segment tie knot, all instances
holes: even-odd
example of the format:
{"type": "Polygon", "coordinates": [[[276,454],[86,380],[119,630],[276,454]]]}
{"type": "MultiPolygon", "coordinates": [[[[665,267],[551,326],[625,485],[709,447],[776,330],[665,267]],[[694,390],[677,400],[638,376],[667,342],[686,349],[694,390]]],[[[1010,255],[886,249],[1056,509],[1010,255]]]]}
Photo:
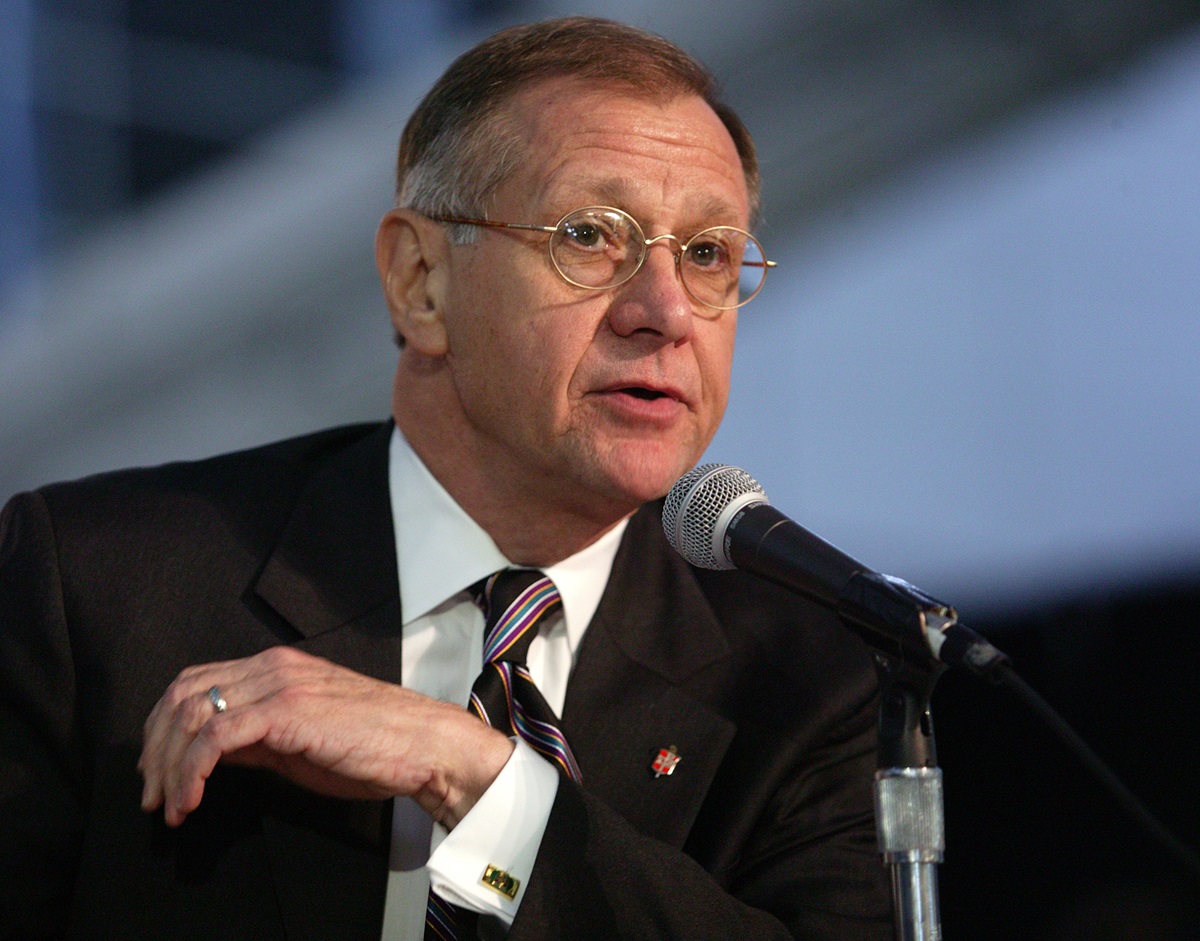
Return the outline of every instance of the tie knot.
{"type": "Polygon", "coordinates": [[[524,569],[504,569],[483,581],[480,603],[485,615],[484,663],[501,662],[525,663],[529,646],[542,619],[561,607],[561,596],[550,578],[540,571],[524,569]]]}

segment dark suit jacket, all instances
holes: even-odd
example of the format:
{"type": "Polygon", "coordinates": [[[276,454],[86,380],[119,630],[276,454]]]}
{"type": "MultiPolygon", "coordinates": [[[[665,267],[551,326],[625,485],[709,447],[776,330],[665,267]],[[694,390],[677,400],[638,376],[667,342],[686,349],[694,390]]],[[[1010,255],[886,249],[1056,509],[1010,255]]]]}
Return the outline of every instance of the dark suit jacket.
{"type": "MultiPolygon", "coordinates": [[[[135,768],[144,717],[178,671],[189,664],[247,656],[274,644],[288,643],[391,682],[400,681],[401,619],[386,472],[389,425],[345,428],[208,461],[106,475],[13,498],[0,525],[0,937],[29,938],[380,939],[390,804],[320,799],[265,772],[218,766],[199,810],[175,832],[139,810],[140,780],[135,768]]],[[[892,937],[885,871],[875,850],[871,805],[876,685],[866,648],[822,611],[745,575],[694,570],[668,548],[653,505],[632,518],[569,685],[562,723],[582,767],[583,787],[562,783],[512,939],[787,937],[872,940],[892,937]],[[669,744],[682,756],[674,775],[654,778],[649,764],[669,744]]]]}

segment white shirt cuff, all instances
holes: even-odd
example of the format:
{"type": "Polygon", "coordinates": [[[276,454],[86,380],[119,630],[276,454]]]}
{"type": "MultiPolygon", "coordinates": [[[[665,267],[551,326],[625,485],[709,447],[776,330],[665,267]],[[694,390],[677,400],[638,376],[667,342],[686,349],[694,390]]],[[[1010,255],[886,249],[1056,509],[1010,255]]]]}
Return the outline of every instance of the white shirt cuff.
{"type": "Polygon", "coordinates": [[[497,916],[507,927],[511,925],[528,883],[557,791],[559,780],[558,771],[523,740],[517,740],[515,750],[500,773],[476,804],[448,835],[435,846],[427,864],[432,888],[445,899],[475,912],[497,916]],[[488,865],[500,869],[518,882],[516,895],[511,899],[482,880],[488,865]]]}

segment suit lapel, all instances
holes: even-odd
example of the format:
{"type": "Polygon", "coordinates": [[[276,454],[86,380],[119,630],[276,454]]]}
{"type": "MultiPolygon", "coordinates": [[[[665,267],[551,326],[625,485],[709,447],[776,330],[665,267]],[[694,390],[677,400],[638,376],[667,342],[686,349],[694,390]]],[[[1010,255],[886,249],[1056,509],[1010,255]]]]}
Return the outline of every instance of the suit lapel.
{"type": "MultiPolygon", "coordinates": [[[[388,447],[392,425],[387,423],[337,454],[308,482],[253,588],[256,595],[290,624],[300,637],[297,647],[386,681],[401,682],[401,613],[388,482],[388,447]]],[[[391,802],[343,802],[319,797],[273,777],[264,783],[263,830],[284,924],[292,941],[333,937],[378,939],[381,933],[391,802]]]]}
{"type": "Polygon", "coordinates": [[[388,487],[388,446],[392,425],[386,423],[333,457],[307,484],[254,586],[254,592],[302,636],[297,647],[391,682],[400,682],[401,618],[394,535],[388,487]]]}
{"type": "Polygon", "coordinates": [[[604,800],[645,833],[681,847],[735,730],[734,725],[689,695],[685,688],[720,668],[729,651],[719,623],[685,562],[666,545],[659,527],[656,505],[645,508],[631,519],[600,606],[584,638],[568,690],[563,719],[564,729],[582,768],[584,788],[604,800]],[[660,750],[673,745],[681,757],[674,774],[656,777],[651,765],[660,750]]]}

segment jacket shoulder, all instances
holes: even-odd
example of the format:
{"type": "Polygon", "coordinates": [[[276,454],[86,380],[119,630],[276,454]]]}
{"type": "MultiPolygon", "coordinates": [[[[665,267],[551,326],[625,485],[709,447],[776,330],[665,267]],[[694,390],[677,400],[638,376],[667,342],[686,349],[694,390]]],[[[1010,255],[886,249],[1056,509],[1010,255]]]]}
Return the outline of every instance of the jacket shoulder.
{"type": "Polygon", "coordinates": [[[51,499],[118,488],[152,487],[160,482],[177,486],[191,481],[202,482],[232,476],[240,476],[259,467],[268,472],[288,467],[304,468],[318,464],[364,438],[390,427],[390,423],[363,423],[327,429],[253,447],[193,460],[171,462],[156,466],[127,468],[99,473],[72,481],[53,483],[39,488],[39,492],[51,499]]]}
{"type": "Polygon", "coordinates": [[[385,469],[390,422],[339,427],[252,448],[192,461],[174,462],[155,467],[125,469],[98,474],[75,481],[50,484],[35,491],[14,496],[5,509],[5,529],[17,530],[19,516],[44,516],[52,540],[67,557],[78,551],[82,558],[112,555],[114,546],[124,546],[124,554],[140,552],[160,555],[169,547],[195,554],[199,546],[232,535],[238,545],[253,546],[275,538],[307,484],[326,468],[361,450],[374,456],[385,469]]]}
{"type": "Polygon", "coordinates": [[[190,492],[199,495],[214,495],[220,492],[253,491],[257,485],[277,489],[286,487],[289,480],[301,481],[316,471],[323,463],[360,441],[390,428],[390,423],[365,423],[328,429],[254,447],[195,460],[178,461],[150,467],[137,467],[104,472],[72,481],[49,484],[36,490],[53,514],[68,513],[74,508],[85,504],[91,512],[99,512],[106,504],[168,493],[177,496],[190,492]]]}

